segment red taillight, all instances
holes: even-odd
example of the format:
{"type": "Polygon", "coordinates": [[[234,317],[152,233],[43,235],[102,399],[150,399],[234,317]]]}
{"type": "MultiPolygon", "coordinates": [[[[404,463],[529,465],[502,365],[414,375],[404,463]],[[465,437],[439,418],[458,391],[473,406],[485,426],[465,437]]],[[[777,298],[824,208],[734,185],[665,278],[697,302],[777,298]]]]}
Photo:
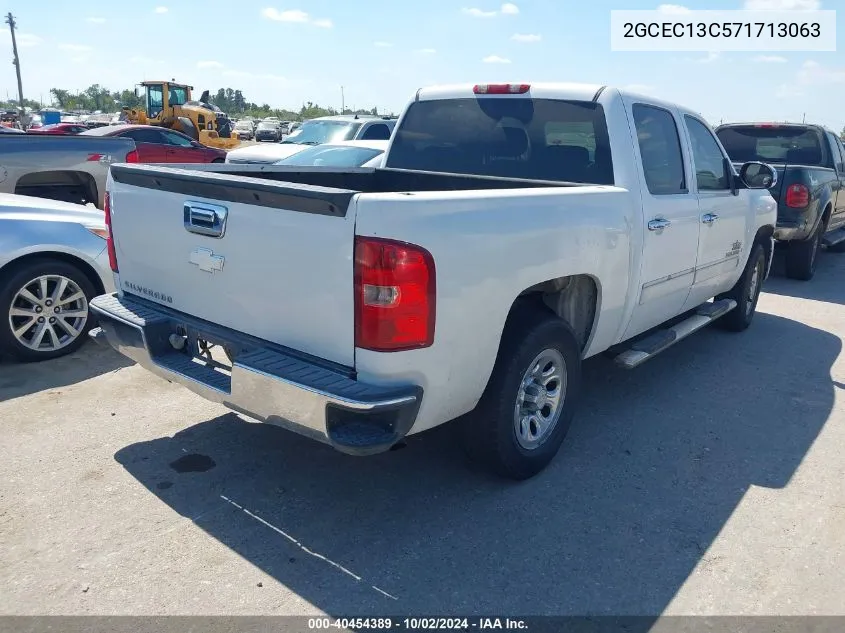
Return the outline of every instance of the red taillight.
{"type": "Polygon", "coordinates": [[[780,127],[779,125],[772,123],[760,123],[762,124],[757,124],[753,127],[760,128],[775,128],[780,127]]]}
{"type": "Polygon", "coordinates": [[[119,273],[115,249],[111,218],[111,210],[110,195],[107,191],[104,196],[104,207],[105,221],[108,232],[107,245],[110,269],[115,273],[119,273]]]}
{"type": "Polygon", "coordinates": [[[137,150],[133,150],[126,154],[125,161],[127,163],[139,163],[139,156],[137,150]]]}
{"type": "Polygon", "coordinates": [[[808,187],[801,184],[795,184],[789,186],[787,189],[785,199],[787,206],[793,208],[802,208],[808,205],[810,196],[808,187]]]}
{"type": "Polygon", "coordinates": [[[355,320],[355,346],[368,350],[389,352],[427,347],[433,344],[435,326],[435,265],[431,254],[420,246],[384,239],[359,237],[355,239],[354,262],[355,320]]]}
{"type": "Polygon", "coordinates": [[[473,86],[473,92],[476,94],[526,94],[530,89],[530,84],[482,84],[473,86]]]}

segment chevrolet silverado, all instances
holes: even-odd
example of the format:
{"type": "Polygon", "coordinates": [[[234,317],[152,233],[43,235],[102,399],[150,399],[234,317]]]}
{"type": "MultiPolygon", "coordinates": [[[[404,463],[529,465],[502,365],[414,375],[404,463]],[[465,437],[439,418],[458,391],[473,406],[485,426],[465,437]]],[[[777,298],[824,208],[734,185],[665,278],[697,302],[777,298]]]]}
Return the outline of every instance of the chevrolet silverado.
{"type": "Polygon", "coordinates": [[[582,359],[613,350],[619,366],[634,368],[710,322],[737,332],[750,326],[772,255],[777,206],[767,189],[776,183],[775,169],[752,161],[736,170],[710,126],[692,110],[614,88],[579,84],[489,84],[419,89],[398,122],[382,168],[343,169],[271,166],[208,165],[200,169],[137,165],[112,166],[105,214],[111,230],[108,248],[118,290],[91,301],[100,326],[91,333],[152,372],[245,415],[303,433],[348,454],[365,455],[388,450],[406,437],[460,417],[469,455],[505,477],[523,480],[541,471],[559,451],[578,403],[582,359]]]}

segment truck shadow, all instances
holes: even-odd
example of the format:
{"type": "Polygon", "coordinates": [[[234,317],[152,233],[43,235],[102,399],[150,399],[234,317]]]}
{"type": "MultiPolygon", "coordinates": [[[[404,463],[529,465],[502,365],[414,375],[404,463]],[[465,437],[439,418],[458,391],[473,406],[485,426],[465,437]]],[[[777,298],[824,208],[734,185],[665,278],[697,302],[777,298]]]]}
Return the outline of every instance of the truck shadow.
{"type": "Polygon", "coordinates": [[[829,372],[842,346],[836,336],[781,317],[759,313],[751,330],[739,336],[708,329],[654,359],[644,371],[623,372],[602,358],[586,362],[585,397],[564,449],[546,472],[520,485],[493,479],[466,466],[450,425],[410,438],[406,449],[368,458],[347,457],[298,436],[227,413],[174,435],[124,447],[114,458],[147,489],[214,538],[323,611],[335,615],[495,613],[502,614],[596,614],[656,616],[662,612],[698,563],[751,486],[785,487],[832,411],[835,390],[829,372]]]}
{"type": "Polygon", "coordinates": [[[112,349],[88,341],[76,352],[63,357],[36,363],[18,363],[10,360],[0,359],[0,402],[9,400],[30,394],[74,384],[132,365],[135,363],[112,349]]]}
{"type": "Polygon", "coordinates": [[[768,293],[836,304],[845,304],[845,288],[842,283],[843,275],[845,271],[845,254],[834,253],[823,251],[818,254],[817,270],[812,280],[808,281],[791,280],[785,277],[785,264],[784,253],[782,249],[776,249],[775,257],[773,261],[771,274],[764,284],[763,291],[768,293]]]}

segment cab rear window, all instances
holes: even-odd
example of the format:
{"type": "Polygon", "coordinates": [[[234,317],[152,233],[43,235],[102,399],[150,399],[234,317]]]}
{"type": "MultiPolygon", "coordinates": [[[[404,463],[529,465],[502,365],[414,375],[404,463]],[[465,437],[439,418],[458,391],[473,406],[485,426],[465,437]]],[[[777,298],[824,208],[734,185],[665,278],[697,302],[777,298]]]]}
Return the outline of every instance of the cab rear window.
{"type": "Polygon", "coordinates": [[[798,164],[812,166],[824,166],[825,161],[820,135],[815,129],[796,126],[767,126],[749,125],[723,127],[717,130],[717,135],[732,161],[737,162],[757,161],[771,163],[798,164]]]}
{"type": "Polygon", "coordinates": [[[386,167],[515,178],[612,185],[614,181],[610,148],[604,110],[599,104],[591,102],[514,97],[482,96],[484,97],[420,101],[411,104],[395,133],[393,143],[387,157],[386,167]]]}

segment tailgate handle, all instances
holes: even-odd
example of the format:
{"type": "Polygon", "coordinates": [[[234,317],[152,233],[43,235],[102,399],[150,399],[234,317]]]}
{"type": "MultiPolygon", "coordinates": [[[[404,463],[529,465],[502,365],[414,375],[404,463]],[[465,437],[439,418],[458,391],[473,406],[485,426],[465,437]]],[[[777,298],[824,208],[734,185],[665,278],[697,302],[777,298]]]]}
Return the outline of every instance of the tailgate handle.
{"type": "Polygon", "coordinates": [[[189,232],[216,238],[224,237],[228,210],[225,206],[208,203],[187,201],[184,205],[184,227],[189,232]]]}

